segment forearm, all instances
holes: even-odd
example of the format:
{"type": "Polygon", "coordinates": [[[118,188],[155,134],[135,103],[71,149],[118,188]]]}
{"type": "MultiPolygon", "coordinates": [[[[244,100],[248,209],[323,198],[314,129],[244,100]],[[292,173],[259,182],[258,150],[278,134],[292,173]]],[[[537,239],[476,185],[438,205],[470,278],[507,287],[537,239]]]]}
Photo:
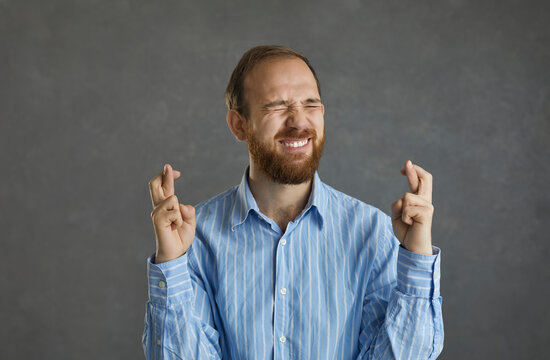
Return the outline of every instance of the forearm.
{"type": "Polygon", "coordinates": [[[161,359],[172,358],[176,355],[182,358],[221,358],[221,352],[218,344],[219,334],[205,318],[205,314],[195,312],[195,301],[206,301],[200,290],[194,291],[187,264],[187,257],[183,257],[163,264],[152,264],[149,260],[149,299],[146,310],[145,325],[142,341],[145,354],[147,359],[161,359]]]}
{"type": "Polygon", "coordinates": [[[435,248],[434,256],[412,254],[405,250],[400,248],[397,266],[396,286],[381,293],[379,298],[375,295],[370,296],[364,307],[364,318],[362,336],[362,347],[359,359],[435,359],[442,350],[444,334],[441,304],[442,300],[439,293],[439,249],[435,248]],[[389,299],[386,303],[378,299],[389,299]]]}
{"type": "Polygon", "coordinates": [[[387,316],[370,346],[363,348],[358,359],[436,359],[443,347],[443,325],[441,313],[441,297],[434,299],[412,297],[407,295],[396,292],[391,299],[387,309],[387,316]]]}

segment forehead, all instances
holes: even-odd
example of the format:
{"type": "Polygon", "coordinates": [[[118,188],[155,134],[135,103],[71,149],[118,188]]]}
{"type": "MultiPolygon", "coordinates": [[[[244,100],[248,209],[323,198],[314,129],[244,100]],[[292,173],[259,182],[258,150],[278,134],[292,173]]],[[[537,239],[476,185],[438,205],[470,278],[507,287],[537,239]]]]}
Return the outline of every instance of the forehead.
{"type": "Polygon", "coordinates": [[[265,60],[255,66],[249,74],[245,77],[244,83],[245,97],[252,102],[258,101],[287,100],[298,100],[303,97],[319,97],[316,80],[313,74],[305,62],[299,58],[289,57],[283,57],[265,60]]]}

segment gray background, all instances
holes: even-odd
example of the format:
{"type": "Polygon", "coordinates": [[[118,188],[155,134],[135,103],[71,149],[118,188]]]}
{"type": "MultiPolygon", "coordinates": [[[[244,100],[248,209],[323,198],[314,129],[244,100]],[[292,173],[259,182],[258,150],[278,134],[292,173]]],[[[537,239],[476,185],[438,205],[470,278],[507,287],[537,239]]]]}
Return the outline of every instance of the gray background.
{"type": "Polygon", "coordinates": [[[232,137],[225,123],[224,91],[231,72],[243,52],[256,44],[284,44],[308,55],[320,77],[326,111],[327,141],[319,175],[329,184],[389,213],[391,203],[409,189],[399,170],[409,157],[434,175],[434,244],[442,248],[442,289],[446,344],[440,359],[520,359],[550,357],[549,265],[548,222],[550,215],[550,152],[548,142],[550,134],[550,34],[548,1],[230,1],[0,1],[0,117],[1,205],[0,359],[142,359],[141,339],[147,291],[145,258],[155,250],[147,182],[168,162],[184,173],[175,188],[182,202],[196,204],[238,183],[247,163],[246,147],[232,137]]]}

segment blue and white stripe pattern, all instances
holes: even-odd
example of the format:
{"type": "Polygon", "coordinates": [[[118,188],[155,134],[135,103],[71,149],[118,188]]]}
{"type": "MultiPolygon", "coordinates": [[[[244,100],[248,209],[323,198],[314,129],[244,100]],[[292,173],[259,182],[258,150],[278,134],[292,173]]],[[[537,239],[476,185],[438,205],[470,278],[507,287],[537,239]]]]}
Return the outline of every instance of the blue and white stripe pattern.
{"type": "Polygon", "coordinates": [[[194,242],[186,254],[179,258],[162,264],[153,264],[154,258],[148,258],[149,298],[147,304],[143,340],[144,352],[149,359],[435,359],[443,348],[443,328],[440,291],[440,249],[433,247],[434,255],[415,254],[401,247],[392,230],[391,219],[378,209],[342,193],[321,182],[317,173],[314,178],[313,189],[304,211],[282,232],[275,222],[261,213],[249,189],[245,172],[241,184],[197,206],[197,230],[194,242]]]}

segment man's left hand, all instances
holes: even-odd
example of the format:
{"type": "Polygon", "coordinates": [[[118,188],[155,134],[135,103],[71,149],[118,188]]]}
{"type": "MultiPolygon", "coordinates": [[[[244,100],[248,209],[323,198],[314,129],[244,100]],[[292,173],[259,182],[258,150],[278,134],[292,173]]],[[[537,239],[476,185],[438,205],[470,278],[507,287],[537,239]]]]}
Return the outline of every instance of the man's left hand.
{"type": "Polygon", "coordinates": [[[432,175],[417,165],[408,160],[405,164],[405,168],[401,169],[401,174],[407,176],[411,192],[404,193],[403,197],[392,203],[392,221],[394,233],[404,247],[409,251],[421,254],[429,255],[433,254],[432,247],[431,230],[434,208],[432,204],[432,175]]]}

